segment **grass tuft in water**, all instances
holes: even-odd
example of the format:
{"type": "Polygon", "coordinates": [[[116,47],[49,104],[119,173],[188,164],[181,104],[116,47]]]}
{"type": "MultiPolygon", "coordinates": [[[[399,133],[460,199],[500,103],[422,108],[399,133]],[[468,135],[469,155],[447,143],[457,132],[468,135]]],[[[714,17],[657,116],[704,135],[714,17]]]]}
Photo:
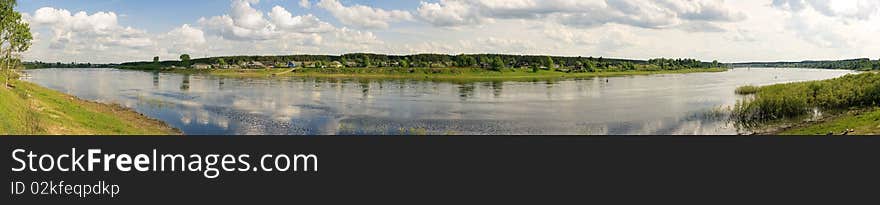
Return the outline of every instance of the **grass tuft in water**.
{"type": "Polygon", "coordinates": [[[759,90],[760,87],[751,85],[746,85],[748,86],[743,86],[736,88],[735,93],[741,95],[745,95],[756,94],[759,90]]]}

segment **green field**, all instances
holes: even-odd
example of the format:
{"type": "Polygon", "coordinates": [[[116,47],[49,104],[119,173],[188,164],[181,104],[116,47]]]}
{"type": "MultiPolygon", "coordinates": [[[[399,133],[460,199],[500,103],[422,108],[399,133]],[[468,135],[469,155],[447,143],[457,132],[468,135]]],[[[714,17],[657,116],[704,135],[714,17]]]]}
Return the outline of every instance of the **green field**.
{"type": "Polygon", "coordinates": [[[338,78],[393,78],[439,80],[462,80],[466,81],[493,80],[522,80],[568,78],[597,77],[602,77],[636,75],[667,74],[703,72],[722,72],[728,70],[723,68],[688,69],[648,71],[614,71],[570,73],[542,70],[534,72],[530,69],[505,69],[501,71],[490,71],[478,68],[415,68],[411,69],[393,68],[372,68],[368,69],[352,68],[326,69],[298,69],[280,68],[278,69],[222,69],[204,70],[182,69],[166,70],[166,72],[194,74],[198,73],[229,77],[315,77],[338,78]]]}
{"type": "Polygon", "coordinates": [[[7,88],[0,84],[0,127],[0,135],[158,135],[179,134],[179,131],[166,125],[163,122],[151,119],[131,110],[118,105],[109,105],[81,100],[74,97],[27,82],[14,80],[10,82],[15,88],[7,88]]]}

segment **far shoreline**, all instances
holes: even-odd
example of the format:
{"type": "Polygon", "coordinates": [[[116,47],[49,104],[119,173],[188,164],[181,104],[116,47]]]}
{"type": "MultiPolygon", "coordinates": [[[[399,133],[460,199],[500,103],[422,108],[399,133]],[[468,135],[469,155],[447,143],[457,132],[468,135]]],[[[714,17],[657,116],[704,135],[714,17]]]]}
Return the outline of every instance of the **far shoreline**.
{"type": "MultiPolygon", "coordinates": [[[[611,77],[645,75],[668,74],[703,73],[712,72],[724,72],[731,69],[725,68],[702,68],[667,70],[612,71],[586,72],[571,73],[545,70],[534,72],[525,69],[509,69],[505,71],[470,71],[477,68],[459,68],[466,71],[458,73],[431,73],[417,72],[413,73],[391,72],[365,72],[361,73],[347,72],[325,72],[313,70],[286,68],[248,69],[185,69],[175,68],[156,70],[127,69],[117,68],[123,70],[134,70],[184,74],[206,74],[215,76],[245,78],[297,77],[336,78],[386,79],[400,79],[458,81],[488,81],[509,80],[513,81],[520,80],[563,79],[598,77],[611,77]]],[[[420,71],[430,70],[430,68],[416,68],[420,71]]],[[[372,69],[370,68],[351,68],[355,69],[372,69]]]]}

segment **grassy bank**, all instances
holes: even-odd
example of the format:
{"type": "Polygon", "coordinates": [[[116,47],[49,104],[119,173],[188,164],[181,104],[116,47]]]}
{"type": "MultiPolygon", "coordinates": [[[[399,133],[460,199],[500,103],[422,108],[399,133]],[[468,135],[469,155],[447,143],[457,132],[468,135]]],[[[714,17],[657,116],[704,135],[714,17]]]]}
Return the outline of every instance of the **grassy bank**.
{"type": "Polygon", "coordinates": [[[230,77],[315,77],[338,78],[395,78],[441,80],[519,80],[565,78],[598,77],[637,75],[666,74],[703,72],[722,72],[727,70],[723,68],[690,69],[647,71],[612,71],[569,73],[545,70],[534,72],[530,69],[504,69],[500,71],[490,71],[478,68],[376,68],[364,69],[360,68],[316,69],[299,69],[295,71],[291,69],[285,68],[281,69],[226,69],[204,70],[180,69],[165,70],[165,72],[194,74],[199,73],[230,77]]]}
{"type": "Polygon", "coordinates": [[[783,122],[800,121],[794,128],[782,129],[791,131],[782,133],[801,134],[824,134],[830,131],[838,132],[843,130],[833,130],[817,131],[836,126],[861,126],[865,124],[871,124],[880,125],[872,121],[859,121],[858,119],[867,120],[856,116],[852,110],[874,109],[880,102],[880,74],[872,72],[845,76],[828,80],[804,82],[782,84],[759,87],[754,91],[755,95],[748,99],[739,101],[733,108],[732,118],[737,125],[746,128],[766,127],[783,122]],[[813,115],[820,112],[824,115],[819,118],[813,115]],[[818,119],[818,124],[814,126],[806,126],[812,124],[818,119]]]}
{"type": "Polygon", "coordinates": [[[829,135],[827,134],[840,135],[844,133],[848,135],[876,135],[880,134],[880,109],[876,108],[869,108],[865,109],[858,109],[825,118],[817,122],[809,122],[800,124],[781,131],[776,134],[784,135],[829,135]]]}
{"type": "Polygon", "coordinates": [[[0,135],[14,134],[19,135],[40,135],[44,134],[53,135],[156,135],[179,134],[179,131],[166,125],[163,122],[151,119],[131,110],[118,105],[109,105],[81,100],[74,97],[27,82],[14,80],[10,82],[15,88],[0,88],[0,130],[0,135]]]}

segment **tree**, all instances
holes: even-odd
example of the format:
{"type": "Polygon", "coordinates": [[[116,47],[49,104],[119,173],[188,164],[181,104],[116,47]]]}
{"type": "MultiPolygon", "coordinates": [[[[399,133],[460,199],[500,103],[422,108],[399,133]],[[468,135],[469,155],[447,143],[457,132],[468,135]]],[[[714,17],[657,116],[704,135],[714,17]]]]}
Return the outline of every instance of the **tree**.
{"type": "Polygon", "coordinates": [[[467,67],[472,67],[477,65],[477,59],[471,56],[467,56],[466,59],[467,67]]]}
{"type": "Polygon", "coordinates": [[[180,57],[181,62],[181,66],[185,67],[189,67],[191,58],[189,54],[182,54],[180,57]]]}
{"type": "Polygon", "coordinates": [[[590,60],[588,60],[587,62],[586,60],[585,66],[584,64],[586,70],[589,72],[595,72],[596,70],[596,65],[594,61],[590,60]]]}
{"type": "Polygon", "coordinates": [[[496,71],[500,71],[501,70],[505,67],[505,63],[504,62],[500,57],[494,57],[496,58],[492,59],[491,66],[492,69],[496,71]]]}
{"type": "MultiPolygon", "coordinates": [[[[30,32],[30,28],[28,23],[23,21],[21,14],[13,10],[17,3],[15,0],[0,0],[0,50],[3,54],[2,59],[3,65],[0,69],[2,69],[6,72],[10,72],[20,64],[20,59],[16,58],[17,54],[28,50],[31,45],[32,35],[30,32]]],[[[8,88],[8,82],[12,74],[7,74],[4,84],[8,88]]]]}
{"type": "Polygon", "coordinates": [[[153,63],[154,63],[158,64],[160,59],[159,56],[155,56],[154,58],[153,56],[153,63]]]}
{"type": "Polygon", "coordinates": [[[553,70],[554,62],[552,58],[548,56],[541,60],[543,61],[541,62],[543,66],[550,70],[553,70]]]}
{"type": "Polygon", "coordinates": [[[363,60],[363,64],[364,66],[362,67],[371,67],[372,65],[371,58],[370,60],[369,56],[364,55],[363,60]]]}

